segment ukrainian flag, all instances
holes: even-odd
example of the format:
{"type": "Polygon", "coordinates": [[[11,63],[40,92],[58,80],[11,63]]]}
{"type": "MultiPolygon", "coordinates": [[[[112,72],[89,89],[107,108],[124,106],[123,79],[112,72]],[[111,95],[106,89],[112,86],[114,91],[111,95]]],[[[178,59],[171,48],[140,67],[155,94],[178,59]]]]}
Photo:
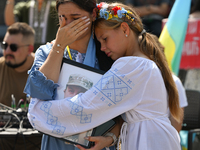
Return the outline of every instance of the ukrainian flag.
{"type": "Polygon", "coordinates": [[[163,29],[159,38],[159,40],[165,48],[165,54],[170,68],[176,75],[178,74],[181,57],[182,51],[183,46],[187,29],[188,21],[188,19],[190,11],[191,0],[175,0],[175,2],[173,6],[169,15],[168,20],[163,29]]]}

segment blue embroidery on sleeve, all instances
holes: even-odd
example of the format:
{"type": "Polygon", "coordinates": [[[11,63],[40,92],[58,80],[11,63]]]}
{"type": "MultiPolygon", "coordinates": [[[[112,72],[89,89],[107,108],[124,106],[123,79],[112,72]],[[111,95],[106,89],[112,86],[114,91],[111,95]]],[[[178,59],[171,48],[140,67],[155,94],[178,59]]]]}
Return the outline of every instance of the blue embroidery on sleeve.
{"type": "Polygon", "coordinates": [[[80,123],[82,124],[86,123],[90,123],[91,122],[92,114],[87,114],[83,112],[83,107],[74,102],[73,102],[69,99],[65,100],[71,103],[70,104],[69,106],[73,109],[71,109],[70,114],[75,115],[79,118],[80,118],[80,123]]]}
{"type": "Polygon", "coordinates": [[[95,90],[93,93],[96,95],[99,93],[95,90]]]}
{"type": "Polygon", "coordinates": [[[55,126],[57,125],[58,118],[54,116],[53,117],[50,113],[47,117],[47,124],[55,126]]]}
{"type": "MultiPolygon", "coordinates": [[[[118,69],[114,69],[113,73],[111,70],[104,74],[100,81],[94,85],[95,89],[94,88],[93,94],[97,96],[101,101],[105,103],[110,107],[114,104],[116,104],[122,100],[131,90],[134,85],[133,80],[132,82],[129,78],[119,72],[118,73],[118,69]],[[101,93],[101,95],[98,94],[101,93]]],[[[44,101],[40,109],[45,112],[45,114],[47,117],[47,124],[51,125],[53,130],[52,129],[52,133],[60,135],[63,135],[66,129],[66,127],[62,126],[57,117],[53,115],[50,109],[52,105],[52,103],[48,101],[44,101]]],[[[70,99],[66,99],[69,103],[69,105],[71,108],[70,114],[74,115],[78,118],[80,119],[80,124],[90,123],[92,119],[92,114],[87,114],[83,112],[83,107],[77,103],[79,102],[70,99]]]]}
{"type": "Polygon", "coordinates": [[[52,132],[53,133],[59,135],[63,135],[64,131],[65,131],[65,127],[61,126],[55,126],[55,127],[52,132]]]}
{"type": "MultiPolygon", "coordinates": [[[[54,116],[52,112],[51,113],[51,109],[52,103],[48,101],[44,101],[46,102],[43,102],[40,108],[45,114],[47,118],[46,122],[47,124],[52,126],[53,130],[52,129],[52,133],[59,135],[63,135],[66,129],[66,127],[62,126],[60,122],[58,121],[58,117],[54,116]]],[[[80,122],[81,124],[90,123],[92,118],[92,114],[87,114],[83,112],[83,107],[74,102],[73,103],[70,99],[66,99],[66,101],[70,102],[69,107],[70,105],[71,109],[70,114],[77,116],[80,120],[80,122]]]]}
{"type": "Polygon", "coordinates": [[[53,103],[48,102],[44,102],[41,107],[40,109],[47,113],[48,113],[50,108],[52,104],[53,103]]]}
{"type": "Polygon", "coordinates": [[[82,115],[83,107],[78,105],[74,103],[74,106],[73,104],[72,109],[70,113],[73,115],[80,116],[82,115]]]}
{"type": "Polygon", "coordinates": [[[130,80],[126,81],[130,84],[133,82],[130,80]]]}
{"type": "Polygon", "coordinates": [[[90,123],[91,122],[92,114],[87,115],[85,114],[81,116],[81,122],[79,122],[83,124],[86,123],[90,123]]]}
{"type": "Polygon", "coordinates": [[[103,101],[105,101],[105,98],[103,97],[100,99],[103,101]]]}
{"type": "MultiPolygon", "coordinates": [[[[96,85],[93,86],[100,91],[105,97],[100,98],[104,102],[106,97],[110,102],[109,104],[108,102],[108,106],[111,106],[112,104],[116,104],[116,103],[121,101],[125,95],[126,96],[129,93],[131,89],[132,89],[130,85],[133,82],[130,79],[127,81],[126,82],[121,79],[121,78],[125,78],[125,75],[119,73],[118,70],[119,69],[114,69],[114,72],[111,71],[111,70],[106,73],[96,85]],[[116,71],[121,76],[115,74],[116,71]]],[[[96,96],[97,95],[97,91],[96,90],[93,92],[96,96]]]]}
{"type": "Polygon", "coordinates": [[[58,117],[54,116],[53,115],[51,111],[50,110],[50,109],[52,105],[52,103],[47,101],[43,102],[40,108],[45,114],[47,116],[47,120],[46,122],[47,124],[52,126],[53,130],[52,129],[52,133],[59,135],[63,135],[66,129],[66,127],[60,125],[60,123],[58,121],[58,117]]]}

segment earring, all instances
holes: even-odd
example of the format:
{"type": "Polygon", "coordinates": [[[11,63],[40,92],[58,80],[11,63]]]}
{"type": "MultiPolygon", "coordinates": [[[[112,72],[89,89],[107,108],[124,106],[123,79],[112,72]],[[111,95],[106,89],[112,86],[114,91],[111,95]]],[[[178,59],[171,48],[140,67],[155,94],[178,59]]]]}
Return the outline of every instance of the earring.
{"type": "Polygon", "coordinates": [[[128,37],[127,33],[125,36],[128,37]]]}

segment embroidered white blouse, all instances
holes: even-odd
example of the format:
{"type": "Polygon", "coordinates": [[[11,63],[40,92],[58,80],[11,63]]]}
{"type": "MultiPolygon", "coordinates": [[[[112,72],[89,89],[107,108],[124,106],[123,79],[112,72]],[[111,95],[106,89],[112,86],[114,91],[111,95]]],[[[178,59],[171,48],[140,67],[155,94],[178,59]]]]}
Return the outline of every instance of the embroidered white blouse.
{"type": "Polygon", "coordinates": [[[125,122],[122,127],[121,131],[122,149],[123,150],[180,150],[180,140],[177,131],[172,127],[167,115],[168,103],[168,96],[162,76],[156,64],[152,61],[144,58],[131,56],[127,57],[123,57],[116,60],[111,69],[102,76],[101,80],[84,94],[80,94],[70,99],[55,100],[49,101],[45,101],[33,98],[30,103],[28,117],[33,127],[41,132],[57,137],[63,137],[89,130],[121,114],[125,122]]]}

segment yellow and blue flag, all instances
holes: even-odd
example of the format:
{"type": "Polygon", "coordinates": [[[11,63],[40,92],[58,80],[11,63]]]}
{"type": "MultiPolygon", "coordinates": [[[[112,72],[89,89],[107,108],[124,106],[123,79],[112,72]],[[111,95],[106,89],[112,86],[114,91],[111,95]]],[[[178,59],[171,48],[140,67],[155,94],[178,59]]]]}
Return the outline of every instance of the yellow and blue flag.
{"type": "Polygon", "coordinates": [[[190,13],[191,1],[192,0],[175,0],[175,2],[171,10],[169,15],[168,20],[163,29],[159,38],[159,40],[165,48],[165,54],[170,68],[176,75],[178,74],[181,57],[182,51],[183,46],[187,29],[189,13],[190,13]]]}

